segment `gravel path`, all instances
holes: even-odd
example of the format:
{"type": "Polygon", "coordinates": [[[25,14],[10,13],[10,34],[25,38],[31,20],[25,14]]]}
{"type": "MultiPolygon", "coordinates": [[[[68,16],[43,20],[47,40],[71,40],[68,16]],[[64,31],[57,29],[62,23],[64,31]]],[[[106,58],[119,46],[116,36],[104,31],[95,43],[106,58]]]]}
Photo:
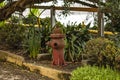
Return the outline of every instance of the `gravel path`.
{"type": "Polygon", "coordinates": [[[18,66],[11,63],[5,62],[0,62],[0,80],[53,80],[49,78],[36,73],[30,72],[30,71],[18,66]]]}

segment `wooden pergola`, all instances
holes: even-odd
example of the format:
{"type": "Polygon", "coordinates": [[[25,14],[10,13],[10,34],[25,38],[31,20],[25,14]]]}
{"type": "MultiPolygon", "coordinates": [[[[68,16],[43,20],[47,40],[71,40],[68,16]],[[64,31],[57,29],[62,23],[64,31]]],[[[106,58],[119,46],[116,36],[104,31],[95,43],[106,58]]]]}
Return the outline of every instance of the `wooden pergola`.
{"type": "MultiPolygon", "coordinates": [[[[102,13],[100,8],[92,8],[78,7],[69,7],[68,9],[71,11],[78,11],[91,12],[97,12],[98,16],[98,26],[99,30],[98,28],[98,33],[102,38],[104,35],[104,24],[103,13],[102,13]]],[[[28,6],[25,8],[29,8],[42,9],[49,9],[50,10],[51,20],[51,26],[53,27],[55,24],[55,10],[64,10],[65,8],[65,7],[51,6],[37,6],[33,5],[35,6],[28,6]]]]}

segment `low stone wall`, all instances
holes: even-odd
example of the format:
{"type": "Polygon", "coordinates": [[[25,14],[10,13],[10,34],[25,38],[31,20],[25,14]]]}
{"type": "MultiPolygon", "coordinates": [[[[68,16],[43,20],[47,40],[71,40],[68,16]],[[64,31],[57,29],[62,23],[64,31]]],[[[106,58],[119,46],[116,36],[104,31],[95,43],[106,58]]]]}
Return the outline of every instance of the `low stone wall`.
{"type": "Polygon", "coordinates": [[[51,68],[39,65],[35,65],[34,63],[30,63],[26,62],[24,58],[21,56],[14,54],[13,54],[9,52],[0,50],[0,60],[6,60],[6,61],[14,63],[20,66],[23,66],[27,68],[31,71],[35,71],[36,73],[36,71],[41,74],[48,77],[53,79],[56,80],[69,80],[69,78],[71,74],[70,72],[69,72],[58,70],[51,68]]]}

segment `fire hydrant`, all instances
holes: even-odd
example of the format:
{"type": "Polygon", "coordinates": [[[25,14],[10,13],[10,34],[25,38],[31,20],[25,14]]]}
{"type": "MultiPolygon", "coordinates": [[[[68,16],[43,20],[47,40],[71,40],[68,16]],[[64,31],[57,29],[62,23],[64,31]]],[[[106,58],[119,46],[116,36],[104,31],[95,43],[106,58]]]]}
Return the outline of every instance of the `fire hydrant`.
{"type": "Polygon", "coordinates": [[[55,65],[61,66],[65,65],[64,54],[64,50],[65,44],[64,40],[65,36],[62,31],[61,28],[60,28],[57,26],[53,29],[52,34],[50,34],[50,36],[51,40],[46,43],[46,44],[52,48],[52,53],[53,59],[52,64],[55,65]]]}

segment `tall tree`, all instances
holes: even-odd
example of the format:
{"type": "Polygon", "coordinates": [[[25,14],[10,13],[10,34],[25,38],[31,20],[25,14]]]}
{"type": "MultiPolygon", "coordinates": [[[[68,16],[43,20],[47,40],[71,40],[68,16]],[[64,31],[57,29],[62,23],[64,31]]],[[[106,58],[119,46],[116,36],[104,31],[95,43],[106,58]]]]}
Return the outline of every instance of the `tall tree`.
{"type": "MultiPolygon", "coordinates": [[[[51,2],[56,1],[58,0],[14,0],[16,1],[12,0],[12,3],[11,1],[3,7],[1,8],[0,9],[0,21],[2,21],[9,18],[13,12],[14,13],[16,11],[24,11],[26,7],[26,6],[35,4],[36,3],[40,3],[38,4],[48,2],[53,1],[51,2]]],[[[65,2],[72,2],[81,4],[91,7],[97,7],[97,5],[95,4],[91,4],[94,3],[96,3],[98,0],[93,1],[95,0],[83,0],[85,1],[81,0],[62,0],[65,2]],[[93,2],[91,3],[89,2],[93,2]]],[[[6,0],[1,0],[0,2],[2,2],[6,0]]]]}

